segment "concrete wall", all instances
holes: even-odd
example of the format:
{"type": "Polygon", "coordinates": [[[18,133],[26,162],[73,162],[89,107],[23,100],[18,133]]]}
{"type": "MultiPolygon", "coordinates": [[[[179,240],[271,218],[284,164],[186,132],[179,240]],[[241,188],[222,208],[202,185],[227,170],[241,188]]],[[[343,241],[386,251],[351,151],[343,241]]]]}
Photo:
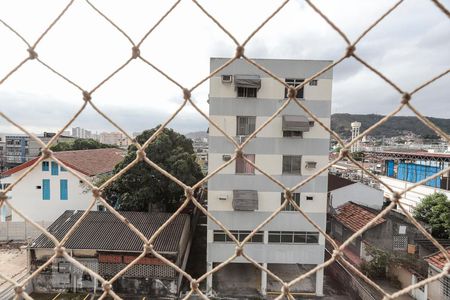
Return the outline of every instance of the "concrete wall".
{"type": "Polygon", "coordinates": [[[377,209],[381,209],[383,204],[383,191],[370,187],[359,182],[334,190],[330,192],[331,197],[330,200],[330,204],[334,209],[350,201],[377,209]]]}
{"type": "MultiPolygon", "coordinates": [[[[89,204],[93,199],[92,194],[88,192],[84,184],[76,177],[68,171],[62,172],[59,170],[58,175],[51,175],[51,166],[49,171],[42,171],[42,167],[40,164],[34,169],[18,183],[9,194],[11,204],[18,210],[33,221],[37,221],[54,222],[65,210],[84,210],[88,208],[89,204]],[[68,200],[60,200],[60,179],[68,179],[68,200]],[[43,191],[42,182],[43,179],[50,179],[50,200],[43,200],[42,195],[43,191]]],[[[25,172],[30,168],[27,168],[1,180],[2,183],[13,183],[25,172]]],[[[24,221],[21,217],[13,211],[12,214],[12,221],[24,221]]],[[[92,210],[98,210],[95,204],[92,210]]],[[[84,177],[88,180],[92,180],[92,178],[84,177]]],[[[1,216],[0,220],[3,220],[5,216],[1,216]]]]}
{"type": "MultiPolygon", "coordinates": [[[[423,185],[421,185],[404,194],[400,200],[400,201],[411,213],[414,207],[426,196],[432,194],[436,192],[443,193],[450,199],[450,191],[444,190],[423,185]]],[[[403,191],[413,185],[415,183],[412,183],[396,179],[384,176],[379,176],[380,180],[397,192],[403,191]]],[[[393,194],[382,185],[379,186],[383,189],[384,197],[390,198],[393,194]]]]}
{"type": "MultiPolygon", "coordinates": [[[[38,237],[42,232],[38,229],[28,222],[13,222],[7,221],[9,222],[0,222],[0,241],[8,241],[12,240],[19,241],[26,241],[29,239],[34,239],[38,237]]],[[[45,228],[51,225],[52,222],[43,221],[39,221],[38,224],[45,228]]]]}
{"type": "MultiPolygon", "coordinates": [[[[446,299],[443,293],[442,284],[441,280],[444,280],[442,279],[438,280],[436,280],[428,284],[428,299],[431,300],[439,300],[446,299]]],[[[435,276],[436,275],[440,273],[442,271],[439,271],[433,267],[429,266],[429,277],[435,276]]],[[[450,275],[446,277],[450,279],[450,275]]]]}

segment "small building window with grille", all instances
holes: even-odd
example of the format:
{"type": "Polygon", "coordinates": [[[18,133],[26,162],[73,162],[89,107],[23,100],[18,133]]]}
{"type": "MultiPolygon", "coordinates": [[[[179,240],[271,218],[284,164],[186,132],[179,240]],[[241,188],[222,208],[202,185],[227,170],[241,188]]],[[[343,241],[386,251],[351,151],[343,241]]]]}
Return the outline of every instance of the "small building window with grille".
{"type": "Polygon", "coordinates": [[[407,250],[408,242],[408,240],[407,235],[394,235],[393,238],[393,250],[399,250],[403,251],[407,250]]]}
{"type": "MultiPolygon", "coordinates": [[[[236,174],[255,174],[255,170],[254,166],[249,163],[243,158],[240,158],[240,157],[236,159],[236,174]]],[[[247,159],[254,163],[255,161],[255,154],[244,154],[243,156],[247,159]]]]}
{"type": "Polygon", "coordinates": [[[442,279],[441,284],[442,289],[442,293],[445,298],[443,299],[450,299],[450,278],[448,276],[444,276],[442,279]]]}
{"type": "MultiPolygon", "coordinates": [[[[293,86],[295,87],[299,85],[304,82],[304,79],[295,79],[289,78],[291,79],[285,79],[285,83],[291,86],[293,86]]],[[[304,91],[303,87],[297,91],[296,98],[304,99],[304,91]]],[[[285,87],[285,93],[284,98],[288,98],[288,91],[285,87]]]]}
{"type": "MultiPolygon", "coordinates": [[[[292,199],[299,207],[300,205],[300,193],[293,193],[292,195],[292,199]]],[[[289,202],[285,207],[283,210],[284,211],[297,211],[291,203],[289,202]]],[[[281,205],[285,201],[284,194],[285,193],[281,193],[281,205]]]]}
{"type": "Polygon", "coordinates": [[[237,116],[237,133],[236,131],[237,136],[247,136],[249,135],[255,131],[256,120],[256,116],[237,116]]]}
{"type": "Polygon", "coordinates": [[[238,87],[237,90],[237,97],[240,98],[256,98],[257,96],[257,90],[256,88],[242,87],[238,87]]]}
{"type": "Polygon", "coordinates": [[[269,231],[268,236],[268,243],[277,243],[300,244],[317,244],[319,239],[319,232],[306,232],[300,231],[302,232],[286,231],[269,231]]]}
{"type": "Polygon", "coordinates": [[[301,156],[299,155],[284,155],[283,158],[282,174],[291,174],[300,175],[301,173],[301,156]]]}
{"type": "Polygon", "coordinates": [[[309,83],[310,86],[317,86],[318,82],[318,80],[311,80],[309,83]]]}
{"type": "Polygon", "coordinates": [[[233,190],[233,197],[232,206],[234,210],[239,211],[253,211],[258,209],[258,192],[255,190],[233,190]]]}

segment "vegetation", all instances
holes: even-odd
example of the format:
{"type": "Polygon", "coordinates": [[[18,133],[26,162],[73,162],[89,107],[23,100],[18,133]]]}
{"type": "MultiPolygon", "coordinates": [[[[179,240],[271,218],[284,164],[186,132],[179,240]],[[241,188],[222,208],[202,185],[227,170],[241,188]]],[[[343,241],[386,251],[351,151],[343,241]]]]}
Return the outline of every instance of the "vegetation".
{"type": "Polygon", "coordinates": [[[110,148],[114,148],[117,146],[106,144],[101,143],[93,139],[84,139],[78,138],[71,142],[61,142],[49,148],[53,151],[57,152],[61,151],[82,150],[91,149],[110,148]]]}
{"type": "MultiPolygon", "coordinates": [[[[110,185],[105,191],[105,195],[110,204],[121,210],[142,211],[162,211],[171,212],[175,210],[184,196],[184,191],[180,186],[162,174],[157,170],[144,162],[140,162],[129,170],[110,185]]],[[[203,176],[200,167],[196,162],[193,148],[192,141],[170,129],[164,129],[155,141],[153,141],[146,150],[146,156],[152,161],[187,185],[193,185],[204,177],[203,176]]],[[[114,170],[114,174],[116,174],[136,158],[136,147],[133,145],[128,148],[128,153],[122,162],[117,165],[114,170]]],[[[137,137],[137,141],[142,144],[155,133],[159,126],[145,131],[137,137]]]]}
{"type": "MultiPolygon", "coordinates": [[[[404,135],[405,132],[412,132],[420,136],[425,139],[439,138],[435,133],[421,122],[417,117],[409,116],[394,116],[373,130],[370,135],[380,138],[384,136],[389,137],[404,135]]],[[[356,121],[361,122],[361,132],[362,132],[383,118],[383,115],[370,114],[366,115],[352,114],[346,114],[340,113],[331,115],[331,128],[341,136],[346,138],[351,137],[351,122],[356,121]]],[[[445,133],[450,133],[450,119],[435,118],[429,117],[428,119],[433,123],[440,127],[445,133]]]]}
{"type": "Polygon", "coordinates": [[[415,208],[414,212],[414,216],[417,220],[422,221],[430,225],[432,231],[431,233],[433,237],[438,238],[443,238],[445,239],[450,238],[450,201],[445,194],[441,193],[434,193],[423,198],[420,204],[415,208]]]}

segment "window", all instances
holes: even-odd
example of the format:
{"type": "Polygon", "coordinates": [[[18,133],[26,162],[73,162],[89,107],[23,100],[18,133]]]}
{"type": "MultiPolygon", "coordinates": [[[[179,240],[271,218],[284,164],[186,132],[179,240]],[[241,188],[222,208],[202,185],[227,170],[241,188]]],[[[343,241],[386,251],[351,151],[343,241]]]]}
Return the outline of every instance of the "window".
{"type": "Polygon", "coordinates": [[[58,175],[59,173],[58,165],[57,163],[52,161],[51,164],[51,175],[58,175]]]}
{"type": "MultiPolygon", "coordinates": [[[[213,235],[213,241],[216,242],[233,242],[231,238],[227,235],[226,235],[224,231],[220,230],[214,230],[213,235]]],[[[231,234],[236,237],[237,240],[241,242],[251,233],[251,231],[237,230],[230,230],[231,234]]],[[[264,235],[262,231],[258,231],[249,241],[251,243],[262,243],[263,241],[263,235],[264,235]]]]}
{"type": "Polygon", "coordinates": [[[62,166],[60,168],[61,173],[62,172],[67,172],[67,169],[62,166]]]}
{"type": "Polygon", "coordinates": [[[339,223],[334,223],[334,231],[337,235],[342,236],[343,230],[343,228],[341,224],[339,223]]]}
{"type": "Polygon", "coordinates": [[[279,243],[302,244],[318,244],[319,232],[304,232],[284,231],[269,231],[268,242],[271,243],[279,243]]]}
{"type": "Polygon", "coordinates": [[[257,96],[257,88],[243,87],[237,87],[237,97],[240,98],[256,98],[257,96]]]}
{"type": "Polygon", "coordinates": [[[50,200],[50,180],[48,179],[43,179],[42,182],[42,200],[50,200]]]}
{"type": "MultiPolygon", "coordinates": [[[[299,85],[303,82],[304,82],[304,79],[286,79],[285,81],[287,85],[293,86],[295,87],[299,85]]],[[[304,92],[302,87],[301,89],[297,91],[296,99],[297,98],[304,98],[304,92]]],[[[289,90],[285,89],[285,98],[288,98],[288,91],[289,90]]]]}
{"type": "Polygon", "coordinates": [[[296,155],[296,156],[283,155],[283,160],[282,173],[285,174],[295,174],[300,175],[301,173],[301,156],[296,155]]]}
{"type": "MultiPolygon", "coordinates": [[[[236,161],[236,174],[254,174],[255,172],[255,167],[250,164],[242,158],[237,158],[236,161]]],[[[243,156],[249,160],[254,163],[255,161],[255,154],[244,154],[243,156]]]]}
{"type": "Polygon", "coordinates": [[[447,299],[450,298],[450,278],[446,276],[444,276],[441,281],[442,283],[441,285],[442,289],[442,293],[445,298],[443,299],[447,299]]]}
{"type": "Polygon", "coordinates": [[[243,136],[249,135],[255,131],[256,117],[254,116],[237,116],[237,135],[240,136],[245,135],[243,136]]]}
{"type": "Polygon", "coordinates": [[[309,83],[310,86],[317,86],[318,82],[318,80],[311,80],[309,83]]]}
{"type": "MultiPolygon", "coordinates": [[[[293,193],[292,195],[292,199],[299,207],[300,205],[300,193],[293,193]]],[[[284,211],[296,211],[296,210],[293,205],[289,202],[283,210],[284,211]]],[[[284,193],[281,193],[281,203],[282,205],[285,200],[284,197],[284,193]]]]}
{"type": "Polygon", "coordinates": [[[42,164],[42,171],[49,171],[49,162],[47,161],[43,161],[42,164]]]}
{"type": "Polygon", "coordinates": [[[311,201],[313,200],[313,196],[306,196],[306,200],[311,201]]]}
{"type": "Polygon", "coordinates": [[[301,131],[283,131],[283,137],[297,137],[302,138],[303,136],[303,132],[301,131]]]}
{"type": "Polygon", "coordinates": [[[407,250],[407,246],[408,240],[407,235],[394,235],[393,238],[393,250],[407,250]]]}
{"type": "Polygon", "coordinates": [[[68,200],[68,181],[65,179],[61,179],[60,182],[60,200],[68,200]]]}

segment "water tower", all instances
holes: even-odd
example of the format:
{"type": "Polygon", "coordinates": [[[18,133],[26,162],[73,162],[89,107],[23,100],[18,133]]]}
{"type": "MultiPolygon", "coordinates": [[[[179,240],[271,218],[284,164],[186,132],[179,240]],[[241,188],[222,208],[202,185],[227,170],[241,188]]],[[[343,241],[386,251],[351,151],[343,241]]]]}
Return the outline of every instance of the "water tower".
{"type": "MultiPolygon", "coordinates": [[[[356,122],[356,121],[351,123],[352,133],[352,140],[356,138],[360,133],[361,122],[356,122]]],[[[360,142],[358,139],[358,142],[357,142],[351,146],[351,152],[359,152],[360,150],[360,142]]]]}

